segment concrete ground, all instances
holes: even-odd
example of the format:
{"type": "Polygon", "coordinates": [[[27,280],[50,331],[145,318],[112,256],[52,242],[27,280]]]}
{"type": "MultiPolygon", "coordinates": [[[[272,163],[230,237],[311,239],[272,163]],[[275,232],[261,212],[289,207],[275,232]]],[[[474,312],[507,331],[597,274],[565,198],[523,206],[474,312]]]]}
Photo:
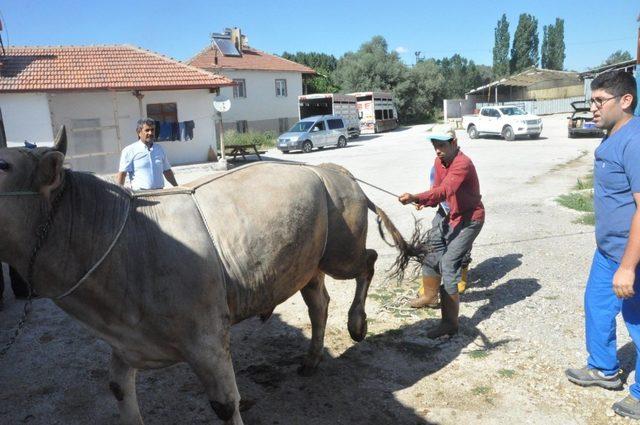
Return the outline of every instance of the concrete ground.
{"type": "MultiPolygon", "coordinates": [[[[426,330],[438,322],[437,312],[406,309],[405,302],[414,295],[418,285],[413,281],[395,282],[384,277],[397,252],[383,243],[375,228],[374,217],[371,213],[368,245],[380,253],[367,307],[370,333],[362,343],[351,342],[346,327],[347,313],[356,284],[328,279],[327,285],[331,298],[324,359],[314,377],[302,378],[295,371],[308,343],[311,329],[303,300],[298,294],[276,308],[273,317],[264,324],[252,318],[234,327],[232,349],[240,393],[253,406],[242,413],[246,424],[452,424],[463,423],[498,424],[508,423],[583,424],[624,423],[608,407],[625,393],[575,387],[564,379],[563,368],[584,365],[582,294],[594,246],[593,227],[574,223],[578,213],[559,207],[553,199],[566,192],[591,169],[593,151],[600,140],[566,138],[566,115],[543,117],[544,129],[541,139],[507,142],[498,138],[469,139],[462,131],[458,132],[462,150],[473,159],[479,175],[487,219],[474,248],[469,290],[462,296],[460,335],[434,342],[426,339],[426,330]]],[[[0,358],[0,423],[62,424],[117,423],[116,406],[107,388],[108,347],[47,300],[38,300],[23,334],[5,358],[0,358]]],[[[335,162],[346,167],[358,178],[396,193],[425,191],[434,154],[425,137],[426,126],[415,126],[352,140],[346,148],[290,154],[268,151],[265,161],[335,162]]],[[[151,424],[218,423],[194,374],[183,364],[162,370],[139,373],[138,393],[144,418],[151,424]]],[[[434,212],[400,205],[394,197],[364,185],[363,189],[408,238],[416,217],[429,222],[434,212]]],[[[23,307],[5,290],[5,309],[0,312],[0,342],[7,341],[23,307]]],[[[619,347],[626,378],[633,367],[634,348],[620,325],[619,347]]],[[[211,171],[207,164],[174,168],[182,184],[211,171]]]]}

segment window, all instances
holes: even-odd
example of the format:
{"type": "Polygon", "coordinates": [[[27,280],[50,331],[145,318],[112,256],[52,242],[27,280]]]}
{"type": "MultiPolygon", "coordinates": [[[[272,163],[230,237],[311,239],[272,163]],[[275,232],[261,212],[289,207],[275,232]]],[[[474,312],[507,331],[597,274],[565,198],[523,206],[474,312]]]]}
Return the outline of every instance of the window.
{"type": "Polygon", "coordinates": [[[312,131],[321,131],[325,130],[324,121],[318,121],[314,126],[312,129],[312,131]]]}
{"type": "Polygon", "coordinates": [[[286,97],[287,95],[287,90],[286,79],[276,79],[275,81],[275,85],[276,97],[286,97]]]}
{"type": "Polygon", "coordinates": [[[331,129],[340,129],[344,128],[344,125],[342,120],[340,119],[329,119],[328,121],[327,119],[328,128],[331,129]]]}
{"type": "Polygon", "coordinates": [[[491,116],[490,109],[484,109],[481,111],[481,115],[484,116],[491,116]]]}
{"type": "Polygon", "coordinates": [[[73,133],[73,143],[68,145],[70,146],[69,153],[73,155],[90,154],[95,153],[104,152],[100,119],[98,117],[93,119],[71,119],[71,130],[73,133]]]}
{"type": "Polygon", "coordinates": [[[388,115],[389,119],[393,119],[394,117],[394,113],[393,109],[389,109],[388,111],[388,115]]]}
{"type": "Polygon", "coordinates": [[[146,108],[147,108],[147,117],[148,117],[156,121],[165,122],[178,122],[177,109],[177,103],[159,103],[157,104],[148,104],[146,108]]]}
{"type": "Polygon", "coordinates": [[[389,118],[388,114],[388,110],[384,109],[386,110],[383,110],[383,119],[387,119],[389,118]]]}
{"type": "Polygon", "coordinates": [[[247,97],[246,92],[246,84],[245,79],[233,79],[233,81],[236,85],[233,86],[233,97],[236,98],[245,98],[247,97]]]}
{"type": "Polygon", "coordinates": [[[286,79],[275,79],[275,89],[276,97],[286,97],[287,95],[287,88],[286,79]]]}
{"type": "Polygon", "coordinates": [[[381,120],[383,116],[382,111],[383,110],[375,110],[375,119],[377,120],[381,120]]]}
{"type": "Polygon", "coordinates": [[[279,124],[279,132],[282,133],[287,132],[288,128],[289,130],[288,118],[279,118],[278,122],[279,124]]]}
{"type": "Polygon", "coordinates": [[[246,120],[239,120],[241,121],[236,121],[236,129],[238,133],[246,133],[248,130],[248,124],[246,120]]]}

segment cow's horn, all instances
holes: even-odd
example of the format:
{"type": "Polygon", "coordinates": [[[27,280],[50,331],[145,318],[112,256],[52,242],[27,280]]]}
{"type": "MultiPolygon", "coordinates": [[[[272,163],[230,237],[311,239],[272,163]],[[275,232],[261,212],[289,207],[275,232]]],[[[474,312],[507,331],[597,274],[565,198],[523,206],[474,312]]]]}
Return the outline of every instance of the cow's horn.
{"type": "Polygon", "coordinates": [[[65,155],[66,155],[67,147],[67,138],[66,129],[64,125],[62,125],[59,130],[57,134],[54,142],[54,146],[53,146],[55,150],[60,152],[65,155]]]}

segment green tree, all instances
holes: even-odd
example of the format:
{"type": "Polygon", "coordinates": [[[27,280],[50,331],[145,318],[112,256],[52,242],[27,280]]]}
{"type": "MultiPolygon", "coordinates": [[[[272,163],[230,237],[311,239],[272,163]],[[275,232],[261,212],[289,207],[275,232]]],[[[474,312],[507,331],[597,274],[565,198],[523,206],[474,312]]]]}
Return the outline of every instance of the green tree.
{"type": "Polygon", "coordinates": [[[410,123],[425,122],[432,120],[437,116],[439,111],[442,107],[442,101],[445,96],[447,82],[436,60],[432,59],[424,59],[419,62],[407,72],[407,77],[403,82],[399,83],[394,92],[396,97],[396,103],[401,121],[410,123]]]}
{"type": "Polygon", "coordinates": [[[305,83],[308,93],[334,93],[340,90],[331,77],[332,72],[336,69],[337,63],[337,59],[332,55],[314,52],[296,52],[295,54],[284,52],[282,58],[302,64],[314,69],[319,74],[312,77],[305,77],[305,83]]]}
{"type": "Polygon", "coordinates": [[[446,76],[447,80],[446,90],[444,94],[445,98],[463,98],[466,92],[483,84],[480,72],[474,62],[466,59],[455,53],[451,58],[444,58],[437,61],[439,67],[442,74],[446,76]]]}
{"type": "Polygon", "coordinates": [[[543,27],[543,40],[541,50],[541,67],[547,69],[560,70],[564,69],[565,50],[564,35],[564,19],[556,18],[555,24],[551,24],[543,27]]]}
{"type": "Polygon", "coordinates": [[[407,67],[400,60],[398,53],[394,51],[389,52],[386,40],[380,36],[375,36],[369,41],[361,45],[358,51],[345,53],[338,61],[337,66],[332,76],[337,85],[345,92],[364,91],[374,91],[378,90],[391,91],[406,79],[407,67]]]}
{"type": "Polygon", "coordinates": [[[602,66],[610,65],[615,64],[622,62],[629,61],[633,59],[631,55],[628,51],[618,50],[610,55],[601,65],[602,66]]]}
{"type": "Polygon", "coordinates": [[[509,25],[505,14],[503,14],[494,31],[495,38],[495,42],[493,50],[493,75],[497,78],[503,77],[509,75],[509,46],[510,42],[509,25]]]}
{"type": "Polygon", "coordinates": [[[511,48],[510,69],[511,74],[517,73],[529,67],[538,65],[539,58],[538,22],[536,18],[529,14],[520,14],[519,21],[514,36],[512,50],[511,48]]]}

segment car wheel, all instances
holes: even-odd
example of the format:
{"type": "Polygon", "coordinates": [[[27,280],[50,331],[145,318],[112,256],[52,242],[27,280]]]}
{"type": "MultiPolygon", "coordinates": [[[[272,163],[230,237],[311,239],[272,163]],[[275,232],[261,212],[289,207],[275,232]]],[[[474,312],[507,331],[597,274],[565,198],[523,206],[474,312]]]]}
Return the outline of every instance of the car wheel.
{"type": "Polygon", "coordinates": [[[515,138],[515,134],[511,126],[505,126],[503,129],[502,134],[503,138],[508,141],[513,141],[515,138]]]}
{"type": "Polygon", "coordinates": [[[479,136],[479,134],[475,125],[470,125],[467,130],[468,134],[471,139],[477,139],[479,136]]]}
{"type": "Polygon", "coordinates": [[[338,140],[337,145],[338,148],[342,148],[346,146],[347,145],[347,141],[345,137],[344,139],[344,136],[340,136],[338,140]]]}
{"type": "Polygon", "coordinates": [[[540,137],[540,133],[529,134],[530,139],[538,139],[540,137]]]}
{"type": "Polygon", "coordinates": [[[568,138],[575,138],[575,134],[569,130],[568,133],[568,138]]]}
{"type": "Polygon", "coordinates": [[[311,152],[313,147],[312,142],[307,140],[307,141],[304,142],[302,146],[302,150],[304,153],[308,153],[311,152]]]}
{"type": "Polygon", "coordinates": [[[290,152],[287,150],[282,151],[283,154],[287,154],[290,152]]]}

